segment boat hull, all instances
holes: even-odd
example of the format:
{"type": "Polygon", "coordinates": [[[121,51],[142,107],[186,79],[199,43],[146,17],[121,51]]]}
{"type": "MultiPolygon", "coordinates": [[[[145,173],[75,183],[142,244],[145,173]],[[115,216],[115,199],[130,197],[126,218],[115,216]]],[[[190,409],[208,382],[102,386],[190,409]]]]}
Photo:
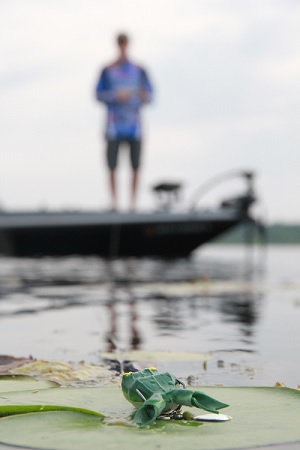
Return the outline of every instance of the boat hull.
{"type": "Polygon", "coordinates": [[[0,218],[0,254],[9,256],[28,257],[79,255],[96,255],[109,258],[133,256],[141,257],[145,256],[174,257],[187,256],[198,247],[210,241],[240,223],[249,220],[247,212],[220,208],[212,212],[171,213],[172,212],[142,213],[61,212],[53,213],[49,212],[33,213],[1,213],[0,218]]]}

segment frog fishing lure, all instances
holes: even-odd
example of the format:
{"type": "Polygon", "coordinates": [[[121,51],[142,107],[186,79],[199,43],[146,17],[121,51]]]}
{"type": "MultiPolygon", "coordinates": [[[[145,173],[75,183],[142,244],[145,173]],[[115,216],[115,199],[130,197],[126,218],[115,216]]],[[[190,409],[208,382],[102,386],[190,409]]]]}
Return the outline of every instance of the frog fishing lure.
{"type": "Polygon", "coordinates": [[[214,399],[201,392],[185,389],[185,385],[173,375],[167,372],[163,373],[159,373],[155,368],[148,368],[141,371],[125,373],[122,379],[122,390],[125,398],[137,408],[134,418],[134,422],[142,427],[150,425],[162,414],[170,414],[178,412],[182,405],[189,406],[194,406],[208,411],[217,414],[219,409],[225,408],[229,405],[214,399]]]}

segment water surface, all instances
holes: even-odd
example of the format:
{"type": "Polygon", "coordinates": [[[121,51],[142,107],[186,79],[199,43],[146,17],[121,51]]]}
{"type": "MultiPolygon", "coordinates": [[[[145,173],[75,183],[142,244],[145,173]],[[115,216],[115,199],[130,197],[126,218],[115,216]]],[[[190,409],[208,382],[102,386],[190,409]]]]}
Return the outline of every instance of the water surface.
{"type": "Polygon", "coordinates": [[[300,384],[300,370],[297,358],[300,350],[300,246],[272,246],[265,248],[250,249],[242,246],[210,246],[202,247],[189,258],[170,261],[150,259],[135,259],[108,261],[94,257],[77,257],[32,259],[0,258],[0,301],[1,353],[48,360],[77,361],[100,364],[104,352],[117,351],[118,355],[133,349],[157,352],[166,351],[202,354],[205,360],[177,361],[155,361],[157,368],[175,371],[177,376],[190,379],[194,384],[261,385],[273,386],[278,380],[293,388],[300,384]]]}

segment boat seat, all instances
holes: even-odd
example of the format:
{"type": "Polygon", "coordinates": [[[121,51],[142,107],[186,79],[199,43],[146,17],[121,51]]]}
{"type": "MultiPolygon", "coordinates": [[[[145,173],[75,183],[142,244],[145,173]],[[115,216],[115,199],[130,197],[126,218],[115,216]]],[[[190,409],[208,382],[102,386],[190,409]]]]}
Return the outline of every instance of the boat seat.
{"type": "Polygon", "coordinates": [[[172,209],[173,205],[178,201],[180,189],[181,189],[182,185],[179,183],[162,182],[153,186],[153,190],[157,196],[159,209],[164,210],[168,210],[172,209]]]}
{"type": "Polygon", "coordinates": [[[182,185],[179,183],[174,183],[162,182],[164,183],[160,183],[154,186],[153,185],[153,190],[158,193],[162,192],[175,193],[175,194],[181,189],[182,185]]]}

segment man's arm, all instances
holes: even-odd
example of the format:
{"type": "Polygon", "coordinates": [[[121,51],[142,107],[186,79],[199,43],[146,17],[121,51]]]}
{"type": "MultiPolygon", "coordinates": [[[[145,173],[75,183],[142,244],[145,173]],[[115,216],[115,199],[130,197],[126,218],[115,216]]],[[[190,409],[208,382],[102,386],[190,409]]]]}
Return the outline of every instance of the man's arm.
{"type": "Polygon", "coordinates": [[[101,73],[99,80],[96,87],[96,97],[98,101],[103,102],[108,105],[112,103],[116,100],[115,96],[115,92],[113,90],[110,85],[109,79],[107,71],[107,68],[104,68],[101,73]]]}
{"type": "Polygon", "coordinates": [[[102,72],[99,79],[98,83],[96,87],[96,94],[97,100],[103,102],[108,105],[115,103],[125,103],[130,102],[134,94],[129,90],[125,88],[116,90],[111,85],[108,74],[108,70],[106,67],[102,72]]]}
{"type": "Polygon", "coordinates": [[[129,101],[130,104],[136,107],[140,107],[144,104],[149,103],[152,101],[153,97],[153,88],[149,78],[145,70],[141,68],[140,69],[140,76],[137,88],[129,101]]]}
{"type": "Polygon", "coordinates": [[[141,103],[148,103],[152,101],[153,99],[153,87],[151,82],[146,71],[143,69],[141,69],[141,90],[140,95],[141,103]]]}

